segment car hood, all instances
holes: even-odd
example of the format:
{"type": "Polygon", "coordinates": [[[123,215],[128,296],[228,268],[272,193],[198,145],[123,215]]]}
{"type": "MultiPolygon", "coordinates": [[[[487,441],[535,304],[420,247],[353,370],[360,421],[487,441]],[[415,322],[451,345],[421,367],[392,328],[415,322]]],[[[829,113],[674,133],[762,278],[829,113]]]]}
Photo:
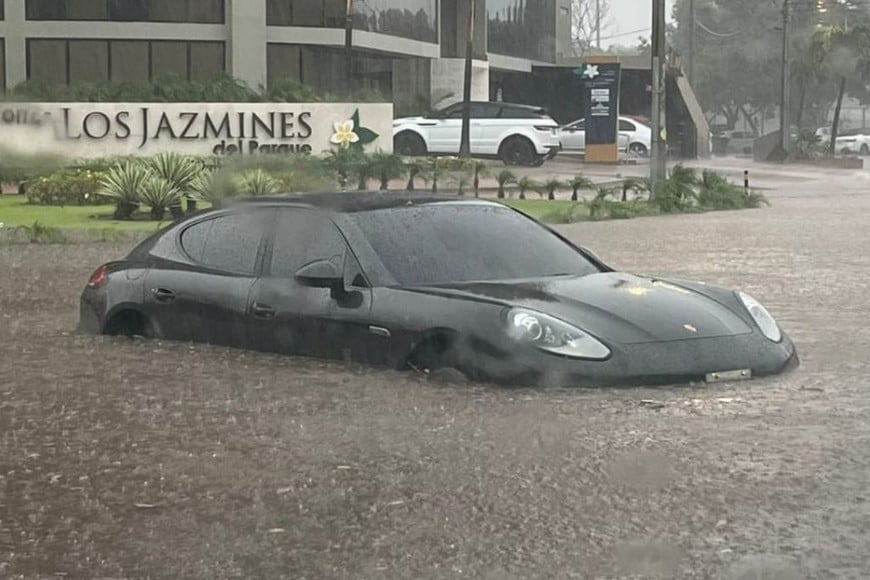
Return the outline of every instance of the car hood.
{"type": "Polygon", "coordinates": [[[601,273],[579,277],[560,277],[529,281],[479,282],[418,287],[409,290],[417,292],[488,301],[510,306],[524,307],[549,314],[579,327],[603,339],[626,344],[720,337],[751,333],[752,329],[738,314],[714,299],[698,292],[666,281],[622,273],[601,273]]]}

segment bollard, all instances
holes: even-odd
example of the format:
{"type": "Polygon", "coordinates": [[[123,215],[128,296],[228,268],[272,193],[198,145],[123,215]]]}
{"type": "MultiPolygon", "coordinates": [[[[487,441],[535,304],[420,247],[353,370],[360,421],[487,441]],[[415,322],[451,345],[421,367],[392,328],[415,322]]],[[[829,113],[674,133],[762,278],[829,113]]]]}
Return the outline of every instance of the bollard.
{"type": "Polygon", "coordinates": [[[749,179],[749,171],[745,169],[744,174],[744,189],[746,194],[748,195],[749,193],[750,184],[749,179]]]}

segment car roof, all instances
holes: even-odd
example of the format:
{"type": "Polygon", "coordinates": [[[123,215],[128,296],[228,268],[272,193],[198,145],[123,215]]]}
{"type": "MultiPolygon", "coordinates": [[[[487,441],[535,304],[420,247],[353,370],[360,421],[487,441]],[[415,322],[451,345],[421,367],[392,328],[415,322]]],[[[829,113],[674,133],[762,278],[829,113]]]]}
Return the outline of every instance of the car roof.
{"type": "Polygon", "coordinates": [[[497,202],[475,199],[463,199],[455,196],[437,195],[427,192],[406,191],[400,192],[372,191],[370,192],[330,192],[299,194],[283,194],[241,199],[236,203],[255,205],[264,204],[314,208],[341,213],[354,213],[402,207],[449,203],[456,204],[495,207],[505,207],[497,202]]]}

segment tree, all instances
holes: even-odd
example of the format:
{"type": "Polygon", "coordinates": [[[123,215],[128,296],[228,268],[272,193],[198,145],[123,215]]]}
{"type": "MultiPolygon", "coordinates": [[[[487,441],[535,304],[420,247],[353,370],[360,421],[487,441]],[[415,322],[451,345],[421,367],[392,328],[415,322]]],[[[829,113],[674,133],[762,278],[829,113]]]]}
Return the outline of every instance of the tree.
{"type": "Polygon", "coordinates": [[[598,34],[599,20],[602,31],[610,25],[610,0],[572,0],[572,25],[571,29],[572,39],[572,48],[577,56],[583,56],[595,46],[598,34]]]}
{"type": "Polygon", "coordinates": [[[781,9],[772,2],[753,0],[695,0],[697,22],[693,25],[690,21],[689,0],[676,0],[673,11],[675,25],[671,32],[671,43],[678,52],[686,54],[690,45],[690,36],[694,29],[695,37],[694,72],[693,87],[704,109],[711,113],[720,113],[725,116],[729,128],[733,128],[742,113],[749,118],[760,112],[776,106],[779,101],[781,60],[781,33],[775,29],[782,26],[781,9]]]}

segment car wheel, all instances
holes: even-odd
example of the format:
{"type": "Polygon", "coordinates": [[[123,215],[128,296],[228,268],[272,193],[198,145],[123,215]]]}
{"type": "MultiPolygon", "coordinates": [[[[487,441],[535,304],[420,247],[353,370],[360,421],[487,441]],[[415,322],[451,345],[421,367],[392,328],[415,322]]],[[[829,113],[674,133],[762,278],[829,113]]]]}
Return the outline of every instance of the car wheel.
{"type": "Polygon", "coordinates": [[[469,382],[469,377],[463,371],[458,368],[454,348],[454,337],[446,333],[438,333],[430,336],[418,345],[407,359],[407,367],[425,375],[427,379],[442,383],[463,384],[469,382]]]}
{"type": "Polygon", "coordinates": [[[507,139],[501,146],[499,151],[499,155],[505,165],[512,166],[518,165],[527,166],[531,166],[535,161],[537,157],[533,144],[527,139],[523,137],[515,136],[507,139]]]}
{"type": "Polygon", "coordinates": [[[423,139],[418,135],[409,131],[404,131],[394,136],[394,152],[401,155],[408,156],[422,156],[427,154],[427,148],[423,139]]]}
{"type": "Polygon", "coordinates": [[[860,151],[861,155],[865,156],[869,154],[870,154],[870,148],[866,143],[861,145],[860,151]]]}
{"type": "Polygon", "coordinates": [[[153,324],[146,316],[139,312],[134,310],[125,310],[115,314],[107,323],[103,333],[112,336],[144,337],[148,338],[157,336],[153,324]]]}
{"type": "Polygon", "coordinates": [[[646,156],[648,153],[648,149],[644,144],[640,143],[632,143],[629,147],[629,152],[636,155],[641,156],[646,156]]]}

